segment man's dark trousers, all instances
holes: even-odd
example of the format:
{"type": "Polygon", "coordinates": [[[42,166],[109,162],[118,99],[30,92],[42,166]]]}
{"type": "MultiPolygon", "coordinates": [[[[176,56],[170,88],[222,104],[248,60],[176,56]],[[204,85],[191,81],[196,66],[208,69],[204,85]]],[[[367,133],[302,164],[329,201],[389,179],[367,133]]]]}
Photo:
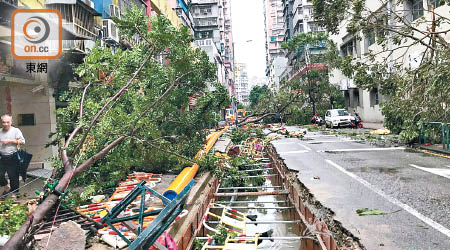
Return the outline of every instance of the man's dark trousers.
{"type": "Polygon", "coordinates": [[[10,182],[10,188],[9,192],[15,192],[15,193],[19,192],[19,164],[17,158],[18,157],[14,154],[10,155],[5,155],[1,156],[0,161],[0,186],[5,186],[6,184],[5,173],[7,171],[10,182]]]}

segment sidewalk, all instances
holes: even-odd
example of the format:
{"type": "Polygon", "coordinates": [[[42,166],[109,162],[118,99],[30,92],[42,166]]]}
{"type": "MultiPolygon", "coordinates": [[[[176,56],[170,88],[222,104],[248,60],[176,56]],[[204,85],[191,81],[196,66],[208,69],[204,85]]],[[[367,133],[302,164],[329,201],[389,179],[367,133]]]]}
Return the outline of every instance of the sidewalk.
{"type": "Polygon", "coordinates": [[[450,156],[450,150],[444,149],[443,148],[442,144],[433,144],[429,146],[426,146],[422,144],[423,145],[419,145],[419,148],[425,150],[431,151],[435,153],[442,154],[450,156]]]}

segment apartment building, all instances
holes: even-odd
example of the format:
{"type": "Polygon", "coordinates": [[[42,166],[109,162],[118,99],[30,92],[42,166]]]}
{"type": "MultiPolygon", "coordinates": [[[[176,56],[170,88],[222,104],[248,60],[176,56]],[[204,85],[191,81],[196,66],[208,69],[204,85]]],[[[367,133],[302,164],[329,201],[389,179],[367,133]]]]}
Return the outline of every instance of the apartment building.
{"type": "Polygon", "coordinates": [[[279,90],[280,80],[280,70],[274,70],[277,69],[286,67],[286,62],[284,54],[281,48],[281,46],[284,40],[285,24],[284,11],[283,4],[283,0],[265,0],[264,3],[265,35],[266,37],[266,75],[268,78],[268,86],[275,91],[279,90]]]}
{"type": "Polygon", "coordinates": [[[196,40],[196,44],[206,51],[209,57],[210,61],[216,65],[218,69],[217,74],[217,81],[227,88],[230,95],[234,95],[235,87],[233,73],[233,56],[234,58],[231,24],[230,0],[192,0],[192,7],[191,11],[194,18],[194,25],[195,29],[194,36],[196,40]]]}
{"type": "Polygon", "coordinates": [[[231,11],[231,0],[223,0],[224,20],[224,38],[225,42],[224,57],[224,61],[228,82],[227,86],[230,96],[234,96],[235,94],[234,62],[234,48],[232,28],[231,11]]]}
{"type": "MultiPolygon", "coordinates": [[[[313,5],[312,0],[283,0],[285,23],[286,23],[284,40],[288,41],[293,37],[299,34],[317,32],[324,32],[325,30],[318,26],[313,17],[313,5]]],[[[299,50],[294,52],[287,50],[285,54],[288,60],[286,69],[281,73],[281,77],[288,81],[300,78],[306,71],[313,68],[324,69],[326,65],[321,62],[314,62],[309,60],[310,56],[311,55],[323,53],[325,46],[323,44],[319,46],[308,46],[304,48],[300,48],[299,50]]]]}
{"type": "Polygon", "coordinates": [[[191,12],[189,7],[191,4],[191,0],[169,0],[169,2],[172,8],[176,13],[178,17],[181,21],[182,25],[188,27],[191,32],[192,35],[194,35],[194,27],[193,16],[191,12]]]}
{"type": "MultiPolygon", "coordinates": [[[[330,82],[339,86],[344,94],[345,100],[345,104],[349,111],[358,113],[365,122],[382,122],[384,118],[380,109],[380,105],[387,97],[383,96],[378,92],[378,88],[368,90],[357,87],[353,82],[353,79],[346,78],[339,70],[334,70],[330,75],[330,82]]],[[[418,19],[422,17],[429,22],[432,18],[430,11],[430,5],[434,7],[437,16],[441,15],[450,18],[450,6],[441,4],[436,0],[406,0],[406,1],[393,3],[392,10],[398,14],[405,17],[412,25],[416,25],[416,28],[423,31],[427,31],[427,24],[418,19]]],[[[339,34],[331,36],[340,51],[341,56],[350,56],[357,60],[364,61],[369,50],[378,53],[384,50],[381,46],[377,44],[375,36],[360,34],[363,39],[358,39],[346,31],[345,25],[345,21],[341,24],[339,34]]],[[[401,64],[406,68],[417,68],[420,63],[420,59],[423,54],[425,47],[421,45],[415,45],[408,50],[405,48],[396,49],[395,45],[393,45],[394,52],[389,63],[401,64]]],[[[374,1],[368,1],[365,6],[373,11],[379,11],[382,13],[387,11],[387,6],[374,1]]],[[[377,61],[384,57],[388,57],[387,53],[380,53],[377,57],[377,61]]],[[[450,25],[442,23],[440,29],[445,30],[450,28],[450,25]]],[[[401,27],[402,23],[397,23],[392,19],[392,25],[401,27]]],[[[450,34],[446,33],[445,39],[450,42],[450,34]]],[[[412,41],[402,44],[403,47],[412,41]]]]}
{"type": "Polygon", "coordinates": [[[236,63],[235,72],[235,76],[236,84],[235,88],[236,94],[236,100],[240,103],[244,105],[249,105],[249,90],[248,86],[249,82],[247,71],[247,65],[243,63],[236,63]]]}

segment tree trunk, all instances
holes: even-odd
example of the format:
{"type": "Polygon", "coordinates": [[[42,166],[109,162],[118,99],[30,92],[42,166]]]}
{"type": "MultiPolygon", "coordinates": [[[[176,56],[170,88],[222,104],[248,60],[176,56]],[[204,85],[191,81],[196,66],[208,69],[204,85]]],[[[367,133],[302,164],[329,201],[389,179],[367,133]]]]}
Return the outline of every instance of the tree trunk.
{"type": "MultiPolygon", "coordinates": [[[[3,249],[13,250],[17,250],[24,249],[24,244],[26,244],[24,237],[27,233],[27,231],[37,224],[41,222],[45,216],[58,201],[58,196],[54,194],[49,194],[46,198],[36,209],[28,218],[18,231],[12,236],[4,246],[3,249]]],[[[64,192],[70,181],[73,175],[73,171],[66,172],[63,176],[59,181],[59,183],[56,187],[57,190],[64,192]]]]}

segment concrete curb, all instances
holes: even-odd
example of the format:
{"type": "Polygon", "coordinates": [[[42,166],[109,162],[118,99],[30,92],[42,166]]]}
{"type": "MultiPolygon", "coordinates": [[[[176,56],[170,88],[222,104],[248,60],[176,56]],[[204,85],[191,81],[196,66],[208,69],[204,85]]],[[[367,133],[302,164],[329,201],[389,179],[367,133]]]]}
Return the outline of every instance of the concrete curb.
{"type": "Polygon", "coordinates": [[[434,149],[421,146],[417,147],[422,150],[430,151],[434,153],[450,156],[450,151],[446,151],[434,149]]]}

